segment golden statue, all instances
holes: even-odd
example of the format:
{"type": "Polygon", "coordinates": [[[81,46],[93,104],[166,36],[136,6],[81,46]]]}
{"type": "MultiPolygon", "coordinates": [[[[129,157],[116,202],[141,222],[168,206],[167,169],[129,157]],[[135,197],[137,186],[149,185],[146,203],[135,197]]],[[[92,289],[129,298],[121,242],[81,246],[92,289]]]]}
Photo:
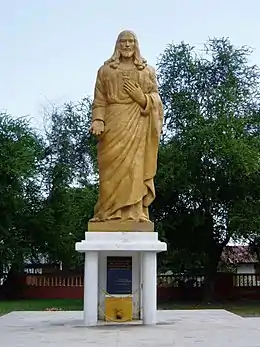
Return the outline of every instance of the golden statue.
{"type": "Polygon", "coordinates": [[[137,36],[132,31],[124,31],[119,34],[112,57],[106,61],[97,73],[92,114],[92,125],[90,130],[98,139],[98,155],[99,177],[100,184],[99,189],[99,197],[94,212],[94,217],[90,222],[124,221],[149,222],[148,207],[155,198],[154,177],[156,173],[158,148],[163,119],[163,110],[156,80],[155,69],[147,65],[146,60],[141,56],[137,36]]]}

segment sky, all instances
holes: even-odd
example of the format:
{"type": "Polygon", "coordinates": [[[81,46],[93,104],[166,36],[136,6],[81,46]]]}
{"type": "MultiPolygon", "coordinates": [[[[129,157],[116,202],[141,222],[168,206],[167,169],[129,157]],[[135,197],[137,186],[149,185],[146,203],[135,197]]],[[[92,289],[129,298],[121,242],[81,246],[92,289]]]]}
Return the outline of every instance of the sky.
{"type": "Polygon", "coordinates": [[[232,43],[238,46],[248,45],[253,48],[252,63],[260,65],[260,43],[259,36],[260,4],[259,0],[162,0],[158,1],[152,0],[34,0],[0,0],[0,110],[5,111],[15,117],[29,116],[34,127],[41,129],[43,122],[43,111],[52,104],[60,105],[69,101],[78,101],[85,96],[92,95],[97,71],[104,61],[111,56],[118,33],[126,28],[135,31],[140,42],[141,52],[150,65],[155,65],[158,57],[170,42],[179,43],[183,41],[200,48],[209,37],[229,37],[232,43]]]}

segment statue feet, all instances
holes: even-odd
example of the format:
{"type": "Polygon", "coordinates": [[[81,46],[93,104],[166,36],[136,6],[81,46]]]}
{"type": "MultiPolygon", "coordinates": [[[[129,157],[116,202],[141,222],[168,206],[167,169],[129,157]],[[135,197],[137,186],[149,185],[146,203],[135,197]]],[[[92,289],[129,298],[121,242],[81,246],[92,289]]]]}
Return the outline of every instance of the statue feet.
{"type": "Polygon", "coordinates": [[[148,222],[149,220],[147,217],[143,216],[142,215],[139,219],[139,222],[148,222]]]}
{"type": "Polygon", "coordinates": [[[108,221],[121,220],[122,218],[118,216],[109,216],[111,217],[107,217],[106,220],[108,221]]]}
{"type": "Polygon", "coordinates": [[[112,218],[108,219],[108,218],[102,220],[98,218],[95,217],[91,219],[88,224],[88,231],[101,232],[106,232],[110,231],[117,232],[127,232],[125,231],[132,232],[138,231],[141,232],[150,232],[154,231],[154,223],[153,223],[148,219],[143,216],[136,218],[112,218]]]}
{"type": "Polygon", "coordinates": [[[97,217],[94,217],[90,219],[89,222],[99,222],[103,220],[101,220],[97,217]]]}

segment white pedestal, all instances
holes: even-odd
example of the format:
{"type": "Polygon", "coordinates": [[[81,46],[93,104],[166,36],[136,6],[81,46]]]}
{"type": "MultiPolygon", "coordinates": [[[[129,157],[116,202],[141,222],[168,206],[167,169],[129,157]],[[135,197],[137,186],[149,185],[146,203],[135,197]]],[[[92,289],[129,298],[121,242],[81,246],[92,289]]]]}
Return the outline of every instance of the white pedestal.
{"type": "Polygon", "coordinates": [[[157,323],[157,319],[156,315],[157,309],[157,256],[155,252],[143,252],[142,261],[142,265],[143,293],[142,297],[143,307],[143,322],[148,325],[157,323]]]}
{"type": "Polygon", "coordinates": [[[158,233],[154,232],[85,232],[85,239],[75,245],[76,251],[80,252],[85,254],[84,303],[84,323],[86,326],[97,325],[98,319],[104,319],[102,313],[104,310],[105,292],[101,289],[106,289],[107,261],[107,256],[132,256],[132,282],[133,304],[133,318],[138,320],[140,311],[144,324],[156,324],[157,320],[156,315],[157,307],[157,252],[167,251],[167,244],[158,240],[158,233]]]}
{"type": "Polygon", "coordinates": [[[88,326],[92,326],[97,324],[97,320],[98,294],[98,288],[96,284],[98,283],[98,251],[85,252],[84,287],[84,324],[88,326]]]}

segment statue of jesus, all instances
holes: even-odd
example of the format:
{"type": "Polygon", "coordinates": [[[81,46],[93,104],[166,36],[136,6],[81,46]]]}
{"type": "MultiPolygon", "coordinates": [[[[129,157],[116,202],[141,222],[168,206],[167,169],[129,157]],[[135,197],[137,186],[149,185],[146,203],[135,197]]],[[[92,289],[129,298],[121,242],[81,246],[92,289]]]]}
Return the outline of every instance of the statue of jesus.
{"type": "Polygon", "coordinates": [[[90,131],[98,138],[99,195],[91,222],[97,222],[117,220],[142,222],[149,221],[148,207],[155,198],[154,178],[157,170],[157,156],[160,136],[163,120],[163,109],[161,100],[158,93],[158,88],[156,80],[155,69],[149,66],[140,53],[139,45],[136,35],[130,31],[123,31],[118,36],[113,54],[98,71],[95,88],[92,115],[92,123],[90,131]]]}

